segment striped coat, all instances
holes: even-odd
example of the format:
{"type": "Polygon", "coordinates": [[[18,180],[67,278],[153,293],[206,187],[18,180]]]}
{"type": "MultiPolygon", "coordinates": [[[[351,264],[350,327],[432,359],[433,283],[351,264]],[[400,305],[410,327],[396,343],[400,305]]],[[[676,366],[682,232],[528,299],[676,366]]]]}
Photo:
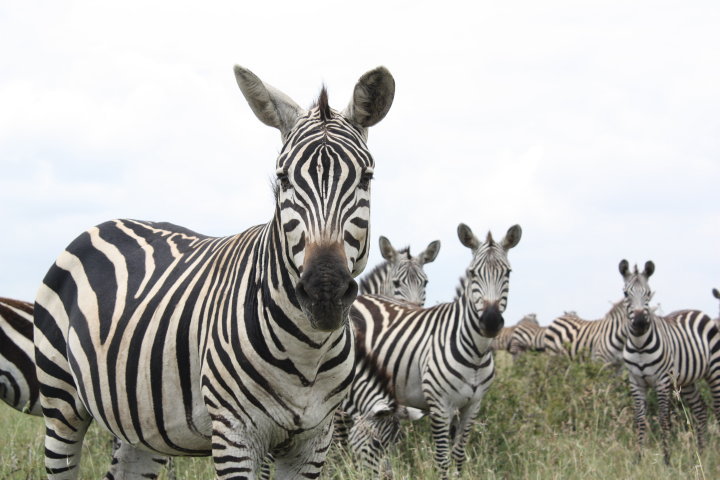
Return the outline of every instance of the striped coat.
{"type": "Polygon", "coordinates": [[[39,386],[35,370],[32,315],[33,311],[33,305],[27,302],[5,298],[0,298],[0,399],[16,410],[38,416],[42,415],[39,399],[39,386]]]}

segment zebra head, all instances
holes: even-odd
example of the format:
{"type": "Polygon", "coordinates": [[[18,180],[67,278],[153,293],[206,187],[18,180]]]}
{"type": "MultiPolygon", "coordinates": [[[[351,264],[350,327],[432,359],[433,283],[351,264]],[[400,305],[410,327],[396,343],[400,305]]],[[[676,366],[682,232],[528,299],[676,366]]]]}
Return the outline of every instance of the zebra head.
{"type": "Polygon", "coordinates": [[[367,261],[370,211],[370,182],[372,178],[374,163],[366,145],[367,129],[382,120],[390,108],[394,95],[394,78],[383,66],[363,74],[355,86],[351,101],[345,111],[339,112],[329,108],[327,91],[323,88],[315,105],[305,111],[286,95],[262,81],[247,69],[235,65],[235,74],[238,85],[257,117],[264,123],[280,130],[283,143],[276,165],[276,223],[283,260],[294,286],[294,297],[313,328],[322,331],[334,331],[346,322],[349,309],[357,294],[357,285],[353,278],[362,272],[367,261]]]}
{"type": "Polygon", "coordinates": [[[390,297],[400,299],[419,306],[423,306],[426,298],[426,289],[428,278],[423,268],[424,265],[435,260],[440,248],[440,240],[432,241],[423,252],[414,257],[410,253],[409,248],[397,251],[386,237],[380,235],[379,242],[380,250],[383,258],[388,262],[389,266],[383,291],[390,297]]]}
{"type": "Polygon", "coordinates": [[[639,272],[636,264],[632,272],[627,261],[623,259],[619,265],[619,270],[624,280],[624,302],[630,323],[630,331],[635,335],[643,335],[650,328],[650,312],[649,303],[653,295],[648,283],[648,279],[654,272],[654,263],[651,261],[647,261],[643,271],[639,272]]]}
{"type": "Polygon", "coordinates": [[[507,252],[519,243],[522,232],[520,225],[515,225],[510,228],[502,241],[498,242],[494,241],[489,231],[485,241],[481,243],[468,226],[461,223],[458,227],[458,236],[462,244],[472,250],[473,258],[471,263],[467,270],[464,285],[464,293],[473,316],[478,319],[481,335],[488,337],[494,337],[500,332],[504,324],[503,313],[506,307],[511,268],[507,256],[507,252]]]}

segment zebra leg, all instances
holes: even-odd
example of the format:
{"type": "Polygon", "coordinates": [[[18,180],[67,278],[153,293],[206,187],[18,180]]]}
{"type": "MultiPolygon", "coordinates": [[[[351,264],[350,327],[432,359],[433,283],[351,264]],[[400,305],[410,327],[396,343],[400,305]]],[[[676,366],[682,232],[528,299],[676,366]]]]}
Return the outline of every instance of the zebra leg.
{"type": "Polygon", "coordinates": [[[212,445],[212,455],[216,480],[256,480],[262,467],[264,456],[268,450],[268,446],[260,441],[262,435],[251,435],[240,426],[226,419],[225,415],[215,414],[213,422],[212,445]]]}
{"type": "Polygon", "coordinates": [[[670,402],[671,398],[672,384],[669,378],[662,378],[656,387],[658,402],[658,414],[661,431],[662,442],[665,464],[669,466],[670,460],[669,440],[670,428],[670,402]]]}
{"type": "Polygon", "coordinates": [[[119,447],[114,450],[113,457],[110,469],[105,475],[104,480],[142,480],[156,478],[161,467],[167,463],[168,457],[164,456],[139,449],[125,442],[119,441],[119,447]]]}
{"type": "Polygon", "coordinates": [[[452,457],[455,463],[457,473],[460,474],[466,458],[466,447],[468,438],[474,424],[474,420],[479,412],[480,406],[480,402],[472,405],[462,411],[460,417],[457,427],[452,452],[452,457]]]}
{"type": "Polygon", "coordinates": [[[450,461],[449,453],[450,445],[450,428],[452,421],[452,416],[438,409],[431,409],[430,414],[431,426],[431,430],[435,446],[435,461],[439,470],[440,478],[444,480],[448,478],[448,473],[450,461]]]}
{"type": "Polygon", "coordinates": [[[642,449],[645,444],[648,427],[647,416],[646,391],[646,387],[634,381],[631,376],[630,383],[631,393],[633,400],[637,438],[639,450],[638,454],[642,457],[642,449]]]}
{"type": "Polygon", "coordinates": [[[701,396],[700,392],[696,384],[683,386],[681,392],[683,400],[687,403],[691,411],[695,421],[695,428],[697,445],[700,452],[704,450],[707,425],[707,407],[701,396]]]}
{"type": "Polygon", "coordinates": [[[318,427],[319,431],[317,435],[306,440],[296,442],[296,445],[283,455],[275,458],[276,473],[275,475],[277,479],[298,479],[319,478],[322,471],[327,453],[332,443],[332,434],[333,426],[332,421],[328,421],[324,427],[318,427]]]}

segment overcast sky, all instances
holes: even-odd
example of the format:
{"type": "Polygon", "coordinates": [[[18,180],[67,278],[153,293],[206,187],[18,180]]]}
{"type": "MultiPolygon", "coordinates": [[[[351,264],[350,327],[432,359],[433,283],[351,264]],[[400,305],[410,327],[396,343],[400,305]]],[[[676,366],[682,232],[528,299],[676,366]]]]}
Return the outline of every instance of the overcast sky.
{"type": "Polygon", "coordinates": [[[567,309],[589,319],[600,318],[623,293],[618,261],[657,264],[651,283],[663,311],[697,307],[716,317],[719,307],[710,290],[720,285],[720,5],[714,1],[496,1],[236,2],[123,1],[119,2],[9,0],[0,6],[0,296],[32,300],[46,271],[63,248],[84,229],[116,216],[172,222],[209,235],[231,235],[273,217],[270,183],[280,146],[280,133],[256,120],[237,87],[231,66],[241,64],[307,107],[325,82],[333,108],[343,109],[360,74],[384,64],[396,79],[396,98],[387,118],[369,131],[369,146],[376,162],[372,193],[372,265],[380,261],[377,237],[381,234],[416,253],[437,238],[443,242],[438,258],[429,266],[428,305],[450,300],[471,256],[456,238],[456,226],[464,221],[482,238],[490,229],[498,240],[516,222],[524,228],[521,243],[509,254],[513,269],[506,319],[508,324],[533,311],[544,325],[567,309]]]}

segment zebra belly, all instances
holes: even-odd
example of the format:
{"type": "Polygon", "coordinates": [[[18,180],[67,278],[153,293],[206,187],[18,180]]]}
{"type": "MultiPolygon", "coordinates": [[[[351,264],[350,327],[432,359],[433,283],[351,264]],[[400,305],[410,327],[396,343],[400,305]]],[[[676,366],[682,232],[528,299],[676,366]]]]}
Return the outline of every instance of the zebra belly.
{"type": "MultiPolygon", "coordinates": [[[[94,349],[82,349],[77,332],[71,328],[68,337],[68,358],[81,400],[93,418],[104,428],[119,438],[142,449],[169,455],[209,455],[211,448],[211,423],[209,415],[200,395],[199,372],[193,372],[192,366],[197,364],[197,359],[192,355],[181,363],[176,354],[176,347],[170,343],[164,346],[162,354],[151,355],[152,347],[134,345],[131,339],[130,344],[115,351],[104,345],[94,345],[94,349]]],[[[140,343],[144,339],[135,339],[140,343]]]]}

